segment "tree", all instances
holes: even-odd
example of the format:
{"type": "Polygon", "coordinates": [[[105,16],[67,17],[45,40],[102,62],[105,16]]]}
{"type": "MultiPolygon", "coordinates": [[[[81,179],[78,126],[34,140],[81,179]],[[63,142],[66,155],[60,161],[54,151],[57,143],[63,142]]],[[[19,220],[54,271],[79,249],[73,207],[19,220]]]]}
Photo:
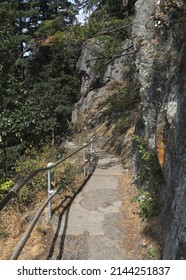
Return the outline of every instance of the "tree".
{"type": "Polygon", "coordinates": [[[128,16],[134,12],[134,5],[137,0],[75,0],[76,4],[78,5],[80,9],[91,10],[95,11],[96,10],[103,9],[101,10],[106,10],[108,16],[115,16],[119,18],[124,18],[124,17],[126,14],[126,12],[128,16]]]}
{"type": "Polygon", "coordinates": [[[64,44],[60,45],[56,43],[47,45],[46,41],[48,37],[52,36],[59,31],[73,25],[75,18],[75,13],[71,1],[57,1],[11,0],[9,1],[1,1],[0,6],[0,40],[0,80],[0,95],[1,99],[0,112],[0,133],[1,139],[0,148],[2,152],[0,155],[0,166],[4,171],[5,175],[16,160],[17,156],[24,152],[25,148],[31,145],[39,146],[55,133],[60,134],[63,129],[66,129],[67,123],[66,117],[70,116],[70,112],[73,103],[77,100],[77,89],[78,81],[75,77],[74,67],[75,59],[74,55],[70,49],[66,49],[64,44]],[[47,25],[51,27],[41,34],[47,25]]]}

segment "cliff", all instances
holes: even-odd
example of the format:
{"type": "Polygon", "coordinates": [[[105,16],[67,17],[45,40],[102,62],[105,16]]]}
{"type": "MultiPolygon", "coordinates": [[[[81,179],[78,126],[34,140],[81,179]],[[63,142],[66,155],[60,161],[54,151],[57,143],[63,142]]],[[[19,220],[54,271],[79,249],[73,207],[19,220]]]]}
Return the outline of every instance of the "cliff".
{"type": "Polygon", "coordinates": [[[121,155],[126,166],[138,172],[141,163],[137,147],[131,140],[134,133],[144,139],[148,150],[156,152],[165,182],[161,190],[161,215],[163,234],[163,259],[186,259],[186,210],[185,206],[186,196],[186,127],[185,123],[186,115],[186,64],[185,60],[186,50],[186,0],[138,0],[135,4],[135,14],[130,35],[123,43],[124,54],[108,64],[99,82],[93,69],[96,55],[90,51],[92,45],[96,43],[97,47],[101,47],[101,42],[89,41],[82,51],[81,57],[77,66],[82,76],[81,100],[76,104],[73,114],[73,121],[76,125],[77,130],[89,130],[105,145],[112,148],[117,154],[121,155]]]}
{"type": "Polygon", "coordinates": [[[133,26],[133,37],[135,37],[135,43],[139,50],[136,57],[136,64],[139,72],[140,92],[142,103],[141,113],[144,126],[143,131],[144,138],[147,140],[150,148],[156,148],[159,160],[166,183],[166,185],[162,193],[162,206],[163,234],[164,236],[163,259],[185,259],[186,255],[186,238],[185,234],[186,218],[185,202],[186,192],[185,157],[186,149],[186,129],[185,122],[186,112],[185,107],[186,101],[185,88],[186,84],[185,65],[186,42],[185,38],[185,15],[186,1],[160,1],[152,0],[148,1],[138,0],[136,3],[136,14],[133,26]]]}

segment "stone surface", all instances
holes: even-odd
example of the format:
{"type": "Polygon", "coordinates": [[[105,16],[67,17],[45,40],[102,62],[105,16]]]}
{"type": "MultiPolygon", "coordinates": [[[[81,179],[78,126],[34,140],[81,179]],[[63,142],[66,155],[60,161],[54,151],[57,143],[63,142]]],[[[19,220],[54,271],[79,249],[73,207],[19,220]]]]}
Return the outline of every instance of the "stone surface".
{"type": "Polygon", "coordinates": [[[185,59],[186,47],[186,37],[185,24],[177,19],[185,18],[186,1],[169,1],[163,0],[159,1],[151,0],[138,0],[136,3],[136,15],[133,27],[133,34],[136,36],[135,41],[135,46],[138,51],[136,60],[136,64],[139,72],[139,78],[141,85],[140,91],[142,102],[142,117],[144,126],[141,131],[148,142],[149,148],[156,148],[166,183],[166,187],[162,191],[162,196],[163,210],[161,215],[163,223],[164,242],[163,249],[163,259],[186,259],[186,252],[185,248],[186,240],[186,212],[185,208],[186,190],[186,139],[186,128],[185,124],[186,114],[186,77],[185,73],[186,67],[185,59]]]}
{"type": "MultiPolygon", "coordinates": [[[[131,65],[134,57],[133,43],[131,39],[126,39],[123,43],[123,53],[121,53],[121,56],[110,62],[107,66],[104,74],[101,80],[98,74],[94,69],[97,55],[102,47],[102,42],[94,39],[94,38],[86,42],[86,43],[82,50],[79,60],[77,64],[77,68],[82,78],[81,87],[80,99],[75,105],[74,109],[72,113],[72,122],[75,123],[77,122],[79,117],[83,114],[88,114],[89,109],[96,109],[99,105],[101,100],[108,96],[107,92],[107,85],[111,84],[113,81],[117,83],[123,83],[127,79],[128,75],[128,69],[126,72],[125,67],[131,65]],[[99,77],[99,82],[98,84],[98,80],[99,77]],[[126,54],[130,53],[130,55],[126,54]]],[[[95,121],[90,118],[87,122],[89,127],[91,122],[93,126],[97,125],[100,121],[101,117],[95,121]]]]}

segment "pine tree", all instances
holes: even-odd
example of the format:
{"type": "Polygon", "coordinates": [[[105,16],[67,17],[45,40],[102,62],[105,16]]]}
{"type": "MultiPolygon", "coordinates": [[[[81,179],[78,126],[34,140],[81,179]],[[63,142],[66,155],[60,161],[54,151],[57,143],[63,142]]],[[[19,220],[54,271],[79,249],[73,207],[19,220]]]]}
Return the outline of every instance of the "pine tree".
{"type": "Polygon", "coordinates": [[[26,147],[32,145],[38,146],[49,137],[55,133],[60,134],[66,127],[66,117],[69,117],[72,106],[77,99],[77,89],[78,81],[75,76],[74,67],[74,55],[70,49],[66,49],[64,44],[46,44],[47,38],[68,27],[73,25],[75,18],[75,12],[70,1],[57,1],[11,0],[9,1],[1,1],[0,6],[0,93],[1,100],[0,111],[0,150],[0,167],[6,173],[15,162],[19,154],[23,152],[26,147]],[[45,26],[51,26],[44,32],[45,26]]]}

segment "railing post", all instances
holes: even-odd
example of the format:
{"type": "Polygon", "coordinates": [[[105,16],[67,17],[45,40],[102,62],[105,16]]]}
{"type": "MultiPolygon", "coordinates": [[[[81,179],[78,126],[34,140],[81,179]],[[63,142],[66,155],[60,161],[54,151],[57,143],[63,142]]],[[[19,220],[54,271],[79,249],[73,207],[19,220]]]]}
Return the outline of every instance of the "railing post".
{"type": "MultiPolygon", "coordinates": [[[[51,170],[52,169],[48,170],[48,197],[52,194],[51,185],[51,170]]],[[[48,218],[50,219],[52,218],[52,214],[51,199],[48,203],[48,218]]],[[[52,163],[48,163],[47,166],[48,167],[52,166],[54,164],[52,163]]]]}
{"type": "Polygon", "coordinates": [[[94,151],[93,150],[93,140],[91,138],[90,147],[90,151],[91,155],[92,155],[94,151]]]}
{"type": "Polygon", "coordinates": [[[87,144],[85,142],[83,145],[83,155],[84,169],[84,178],[86,178],[86,161],[87,163],[86,154],[86,148],[87,144]]]}
{"type": "Polygon", "coordinates": [[[91,138],[90,142],[91,140],[90,145],[90,174],[93,170],[93,156],[94,150],[93,145],[93,141],[91,138]]]}

